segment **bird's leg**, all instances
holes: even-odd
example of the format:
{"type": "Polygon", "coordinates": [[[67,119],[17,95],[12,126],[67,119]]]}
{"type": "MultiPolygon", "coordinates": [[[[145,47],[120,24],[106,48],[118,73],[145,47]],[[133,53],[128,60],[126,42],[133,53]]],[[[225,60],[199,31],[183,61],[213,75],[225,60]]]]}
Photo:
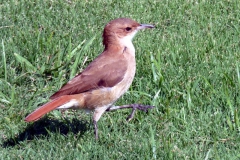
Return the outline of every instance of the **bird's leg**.
{"type": "Polygon", "coordinates": [[[95,138],[97,141],[98,137],[98,130],[97,121],[93,120],[94,126],[94,130],[95,138]]]}
{"type": "Polygon", "coordinates": [[[94,110],[93,118],[94,128],[94,132],[96,140],[98,139],[98,128],[97,123],[100,118],[104,112],[105,112],[108,107],[109,109],[110,104],[102,107],[99,107],[94,110]]]}
{"type": "Polygon", "coordinates": [[[148,112],[148,109],[151,109],[155,107],[153,106],[148,105],[136,104],[131,104],[127,105],[117,106],[112,106],[107,109],[106,111],[113,111],[119,109],[132,108],[132,110],[131,114],[127,117],[127,121],[130,121],[134,116],[134,114],[137,109],[145,112],[148,112]]]}

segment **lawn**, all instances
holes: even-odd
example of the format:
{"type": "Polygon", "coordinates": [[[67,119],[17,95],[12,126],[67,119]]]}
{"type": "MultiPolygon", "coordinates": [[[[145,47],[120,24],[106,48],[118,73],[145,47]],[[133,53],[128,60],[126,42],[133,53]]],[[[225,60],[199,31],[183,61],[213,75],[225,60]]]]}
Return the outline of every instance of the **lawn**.
{"type": "Polygon", "coordinates": [[[236,0],[209,0],[195,1],[189,0],[127,1],[123,0],[83,1],[75,0],[71,1],[43,0],[25,1],[9,0],[0,3],[0,155],[1,159],[136,159],[240,159],[240,153],[240,30],[240,2],[236,0]],[[86,67],[103,49],[101,34],[105,24],[111,20],[120,17],[129,17],[141,23],[154,24],[156,29],[140,31],[133,40],[136,51],[137,71],[134,81],[128,92],[117,101],[116,105],[136,103],[156,106],[147,113],[138,111],[130,122],[125,121],[131,111],[127,109],[103,114],[99,122],[99,140],[95,141],[91,114],[87,114],[83,111],[53,111],[34,123],[24,123],[25,116],[41,105],[48,101],[50,96],[77,73],[86,67]]]}

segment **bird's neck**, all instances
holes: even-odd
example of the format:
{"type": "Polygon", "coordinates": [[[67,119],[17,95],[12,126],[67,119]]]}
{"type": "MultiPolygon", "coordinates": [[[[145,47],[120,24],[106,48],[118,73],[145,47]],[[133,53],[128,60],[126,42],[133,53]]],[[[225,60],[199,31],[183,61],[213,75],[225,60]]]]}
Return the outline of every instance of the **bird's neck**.
{"type": "Polygon", "coordinates": [[[124,38],[119,39],[119,43],[122,47],[126,48],[133,54],[134,54],[135,57],[135,48],[132,42],[132,38],[126,37],[122,37],[124,38]]]}
{"type": "Polygon", "coordinates": [[[104,38],[103,43],[104,41],[105,50],[123,50],[128,49],[132,55],[133,56],[135,56],[135,50],[134,46],[132,42],[132,37],[127,36],[119,38],[114,36],[115,37],[108,37],[104,38]]]}

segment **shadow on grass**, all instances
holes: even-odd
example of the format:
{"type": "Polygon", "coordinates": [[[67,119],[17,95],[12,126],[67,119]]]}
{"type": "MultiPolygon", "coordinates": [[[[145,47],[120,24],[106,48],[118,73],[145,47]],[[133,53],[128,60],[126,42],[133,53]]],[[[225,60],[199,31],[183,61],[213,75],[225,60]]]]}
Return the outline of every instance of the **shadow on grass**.
{"type": "Polygon", "coordinates": [[[30,125],[21,133],[16,137],[8,139],[4,142],[3,141],[2,147],[6,148],[9,147],[13,147],[23,141],[28,140],[32,140],[35,138],[47,137],[52,133],[59,133],[63,135],[67,135],[70,132],[75,134],[79,134],[79,136],[82,136],[86,131],[89,127],[87,126],[89,126],[88,122],[79,120],[75,118],[70,120],[64,119],[63,121],[55,120],[50,120],[46,118],[42,118],[41,120],[35,122],[30,125]]]}

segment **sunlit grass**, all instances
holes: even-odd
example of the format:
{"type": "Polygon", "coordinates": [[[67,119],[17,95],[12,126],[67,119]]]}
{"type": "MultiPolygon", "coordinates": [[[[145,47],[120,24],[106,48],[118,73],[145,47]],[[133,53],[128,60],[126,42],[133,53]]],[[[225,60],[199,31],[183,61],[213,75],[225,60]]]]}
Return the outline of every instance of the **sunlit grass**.
{"type": "Polygon", "coordinates": [[[239,159],[240,127],[239,112],[240,100],[240,31],[240,4],[237,0],[229,1],[134,1],[40,1],[36,0],[28,2],[18,1],[5,1],[0,6],[0,36],[1,40],[0,53],[0,140],[1,147],[0,154],[2,159],[239,159]],[[40,105],[48,101],[48,97],[56,91],[72,77],[79,72],[103,50],[101,35],[104,25],[111,20],[120,17],[129,17],[143,23],[155,24],[157,29],[140,31],[133,41],[136,49],[137,71],[134,81],[130,89],[116,104],[122,104],[139,103],[157,106],[148,113],[137,112],[133,120],[129,122],[125,120],[131,110],[123,110],[104,114],[99,123],[99,141],[94,141],[93,128],[90,115],[80,111],[66,111],[63,115],[58,111],[51,112],[41,120],[30,124],[23,121],[24,117],[40,105]]]}

